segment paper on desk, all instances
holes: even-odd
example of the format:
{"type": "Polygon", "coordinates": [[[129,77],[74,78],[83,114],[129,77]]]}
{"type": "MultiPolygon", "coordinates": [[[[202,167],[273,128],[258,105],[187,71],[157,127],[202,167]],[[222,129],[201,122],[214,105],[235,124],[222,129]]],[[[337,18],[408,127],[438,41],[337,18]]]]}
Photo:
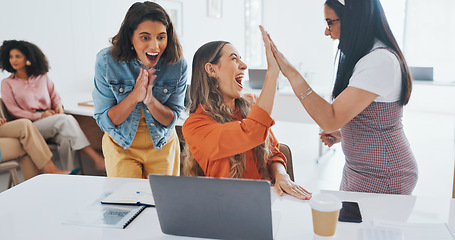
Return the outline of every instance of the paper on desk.
{"type": "Polygon", "coordinates": [[[150,186],[147,181],[147,184],[141,183],[128,183],[117,189],[111,194],[105,198],[101,200],[101,203],[114,204],[140,205],[155,206],[154,198],[153,197],[150,186]]]}
{"type": "Polygon", "coordinates": [[[62,223],[65,224],[77,225],[95,227],[124,228],[125,228],[148,206],[132,205],[102,205],[98,199],[91,204],[81,209],[79,209],[74,213],[67,217],[62,223]]]}
{"type": "Polygon", "coordinates": [[[374,220],[372,225],[364,225],[363,230],[363,235],[364,239],[373,240],[426,240],[430,239],[435,240],[454,240],[455,238],[451,231],[445,223],[409,223],[397,222],[382,220],[374,220]]]}

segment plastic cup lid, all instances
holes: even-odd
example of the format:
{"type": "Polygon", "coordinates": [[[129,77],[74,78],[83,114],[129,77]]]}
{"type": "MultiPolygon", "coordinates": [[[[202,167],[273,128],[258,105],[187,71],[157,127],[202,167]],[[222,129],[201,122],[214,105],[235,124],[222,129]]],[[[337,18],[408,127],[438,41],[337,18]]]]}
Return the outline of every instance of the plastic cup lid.
{"type": "Polygon", "coordinates": [[[330,211],[335,211],[341,209],[342,205],[340,199],[334,195],[323,193],[315,195],[310,199],[309,203],[312,209],[319,211],[327,212],[330,211]]]}

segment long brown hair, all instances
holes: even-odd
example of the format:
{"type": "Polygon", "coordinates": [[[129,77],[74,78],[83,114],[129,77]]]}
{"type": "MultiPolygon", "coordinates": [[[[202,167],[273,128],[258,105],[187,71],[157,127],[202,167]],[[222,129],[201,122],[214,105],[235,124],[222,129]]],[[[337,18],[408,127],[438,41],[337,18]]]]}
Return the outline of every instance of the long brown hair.
{"type": "Polygon", "coordinates": [[[166,64],[175,64],[182,58],[183,54],[181,46],[173,24],[169,16],[163,8],[157,3],[147,1],[143,3],[137,2],[130,7],[124,19],[119,31],[112,39],[112,45],[111,54],[116,61],[130,61],[137,57],[134,49],[132,49],[132,37],[139,24],[147,20],[156,22],[160,22],[166,27],[167,37],[167,46],[162,56],[166,64]]]}
{"type": "MultiPolygon", "coordinates": [[[[205,44],[197,50],[193,58],[192,69],[192,76],[190,88],[190,113],[194,113],[199,105],[203,106],[203,111],[215,121],[221,123],[232,122],[235,113],[225,104],[222,93],[217,86],[217,79],[208,75],[205,69],[206,63],[217,64],[222,54],[222,50],[225,45],[231,43],[223,41],[214,41],[205,44]]],[[[265,142],[253,148],[256,159],[256,165],[259,172],[264,178],[269,178],[268,170],[265,166],[270,154],[270,141],[268,136],[265,142]]],[[[184,175],[193,176],[202,175],[202,170],[192,155],[187,144],[186,144],[184,152],[185,157],[183,163],[183,167],[182,171],[184,175]]],[[[230,177],[235,178],[241,178],[246,167],[246,153],[240,153],[229,157],[231,168],[230,177]]],[[[235,100],[236,109],[238,109],[242,118],[246,117],[250,110],[254,100],[242,97],[235,100]]]]}

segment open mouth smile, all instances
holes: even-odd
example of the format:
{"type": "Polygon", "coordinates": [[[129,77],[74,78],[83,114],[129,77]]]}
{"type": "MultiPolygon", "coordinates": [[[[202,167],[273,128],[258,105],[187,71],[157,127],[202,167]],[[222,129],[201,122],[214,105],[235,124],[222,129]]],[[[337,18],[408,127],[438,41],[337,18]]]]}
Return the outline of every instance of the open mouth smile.
{"type": "Polygon", "coordinates": [[[241,73],[237,75],[235,79],[238,86],[243,89],[242,81],[244,76],[244,73],[241,73]]]}
{"type": "Polygon", "coordinates": [[[156,62],[158,57],[159,53],[152,53],[146,52],[146,55],[149,61],[152,63],[156,62]]]}

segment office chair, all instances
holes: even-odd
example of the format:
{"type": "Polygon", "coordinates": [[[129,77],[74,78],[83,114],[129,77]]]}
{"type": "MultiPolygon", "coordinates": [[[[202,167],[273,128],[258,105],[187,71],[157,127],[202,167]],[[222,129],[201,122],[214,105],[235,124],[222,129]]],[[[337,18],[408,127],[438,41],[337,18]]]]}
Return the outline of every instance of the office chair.
{"type": "Polygon", "coordinates": [[[3,102],[1,98],[0,99],[0,118],[4,118],[8,121],[12,119],[3,102]]]}
{"type": "Polygon", "coordinates": [[[288,175],[289,175],[291,180],[294,181],[294,175],[292,159],[292,155],[291,150],[289,146],[283,143],[280,143],[279,146],[279,150],[285,155],[287,162],[286,166],[288,175]]]}
{"type": "MultiPolygon", "coordinates": [[[[4,118],[8,121],[14,120],[6,108],[1,98],[0,99],[0,118],[4,118]]],[[[59,145],[56,143],[46,141],[47,144],[54,155],[54,156],[58,156],[58,152],[57,149],[59,145]]],[[[81,160],[80,151],[77,151],[76,153],[76,157],[81,163],[81,160]]],[[[63,162],[65,160],[60,159],[63,165],[63,162]]]]}
{"type": "MultiPolygon", "coordinates": [[[[12,186],[18,185],[20,183],[19,180],[17,170],[16,170],[19,165],[17,161],[11,160],[9,161],[0,163],[0,170],[5,170],[10,172],[10,175],[8,185],[8,189],[12,186]]],[[[9,115],[3,103],[1,97],[0,100],[0,118],[4,118],[9,119],[9,115]]]]}
{"type": "MultiPolygon", "coordinates": [[[[279,151],[283,153],[285,156],[287,161],[286,166],[287,172],[290,177],[291,180],[294,181],[294,175],[292,159],[292,155],[291,150],[289,146],[283,143],[279,143],[279,151]]],[[[185,156],[182,154],[184,153],[185,141],[182,131],[182,126],[175,126],[176,131],[180,142],[181,156],[180,154],[181,164],[181,169],[182,169],[185,156]]],[[[203,172],[201,168],[199,172],[203,172]]],[[[203,176],[203,174],[200,175],[203,176]]]]}
{"type": "Polygon", "coordinates": [[[0,163],[0,170],[5,170],[9,171],[10,175],[9,177],[8,188],[18,185],[20,183],[19,180],[17,170],[16,170],[19,165],[17,161],[11,160],[6,162],[0,163]]]}

